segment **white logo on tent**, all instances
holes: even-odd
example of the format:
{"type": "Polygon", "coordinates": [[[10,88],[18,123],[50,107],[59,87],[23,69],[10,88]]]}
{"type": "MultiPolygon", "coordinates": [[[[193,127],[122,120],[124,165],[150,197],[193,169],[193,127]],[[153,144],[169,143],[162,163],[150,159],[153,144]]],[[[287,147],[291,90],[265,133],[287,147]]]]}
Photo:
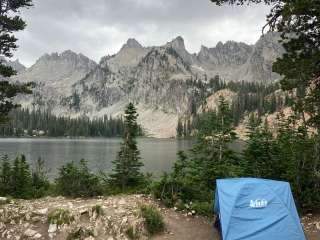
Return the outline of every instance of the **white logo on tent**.
{"type": "Polygon", "coordinates": [[[268,201],[264,199],[258,199],[254,200],[250,200],[250,208],[263,208],[267,207],[268,203],[268,201]]]}

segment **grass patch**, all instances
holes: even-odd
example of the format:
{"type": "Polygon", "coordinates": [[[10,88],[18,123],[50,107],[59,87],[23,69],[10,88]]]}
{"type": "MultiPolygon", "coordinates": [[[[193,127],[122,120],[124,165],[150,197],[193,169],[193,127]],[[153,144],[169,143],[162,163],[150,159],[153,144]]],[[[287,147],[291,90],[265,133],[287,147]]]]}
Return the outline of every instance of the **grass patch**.
{"type": "Polygon", "coordinates": [[[211,216],[213,212],[212,209],[212,203],[204,202],[194,202],[193,204],[192,202],[191,209],[193,210],[197,213],[196,214],[204,216],[211,216]]]}
{"type": "Polygon", "coordinates": [[[127,237],[131,240],[135,240],[139,239],[139,233],[135,230],[133,226],[129,226],[126,231],[125,234],[126,232],[127,237]]]}
{"type": "Polygon", "coordinates": [[[92,207],[92,213],[96,213],[97,218],[98,217],[104,215],[104,211],[101,205],[96,205],[92,207]]]}
{"type": "Polygon", "coordinates": [[[164,231],[165,227],[165,225],[163,217],[159,210],[154,206],[150,205],[144,205],[140,208],[142,216],[143,217],[145,221],[145,225],[146,229],[150,235],[153,235],[164,231]]]}
{"type": "Polygon", "coordinates": [[[64,224],[70,224],[73,220],[74,222],[74,218],[71,214],[69,210],[61,209],[56,209],[49,213],[48,218],[48,223],[51,224],[57,224],[58,226],[64,224]]]}

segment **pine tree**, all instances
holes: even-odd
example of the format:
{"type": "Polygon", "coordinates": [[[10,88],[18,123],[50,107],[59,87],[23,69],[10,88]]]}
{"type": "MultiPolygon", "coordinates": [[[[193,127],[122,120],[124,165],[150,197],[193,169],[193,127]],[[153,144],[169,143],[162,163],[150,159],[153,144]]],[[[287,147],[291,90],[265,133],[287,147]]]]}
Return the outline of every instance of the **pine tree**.
{"type": "Polygon", "coordinates": [[[138,116],[136,109],[132,103],[129,103],[126,108],[124,118],[125,126],[123,138],[123,142],[121,144],[120,150],[117,157],[113,162],[114,167],[113,170],[113,174],[110,175],[111,181],[123,190],[129,187],[137,187],[141,182],[143,175],[140,171],[140,168],[144,165],[140,160],[140,152],[138,149],[136,139],[138,132],[137,118],[138,116]]]}
{"type": "Polygon", "coordinates": [[[280,124],[278,134],[276,139],[276,143],[280,150],[279,153],[279,157],[281,160],[278,165],[281,170],[280,178],[290,182],[295,196],[300,206],[304,208],[315,209],[320,207],[320,194],[318,190],[319,186],[319,174],[320,170],[319,153],[315,147],[318,140],[317,135],[310,135],[306,127],[299,124],[299,118],[298,113],[286,118],[282,115],[279,116],[279,120],[280,124]]]}
{"type": "Polygon", "coordinates": [[[246,167],[246,172],[249,176],[256,177],[265,178],[278,179],[279,177],[280,168],[278,158],[278,149],[268,125],[266,120],[262,126],[261,119],[257,117],[253,114],[250,116],[248,129],[249,129],[248,135],[248,139],[246,148],[243,154],[246,167]]]}
{"type": "Polygon", "coordinates": [[[220,178],[238,176],[241,172],[242,169],[240,165],[238,156],[234,151],[230,149],[229,144],[235,140],[236,136],[233,125],[232,116],[229,105],[222,96],[219,100],[218,112],[209,112],[204,115],[200,121],[198,132],[198,142],[191,151],[191,155],[190,158],[193,163],[193,176],[200,176],[199,180],[205,184],[208,189],[212,189],[215,183],[215,179],[220,178]]]}
{"type": "Polygon", "coordinates": [[[16,158],[13,165],[12,172],[12,196],[18,198],[30,198],[32,195],[32,179],[30,171],[29,166],[24,155],[21,155],[16,158]]]}
{"type": "Polygon", "coordinates": [[[44,161],[40,158],[39,158],[36,163],[36,165],[34,170],[32,173],[32,191],[33,189],[32,197],[37,198],[39,198],[45,196],[46,193],[49,188],[50,184],[47,176],[47,172],[44,165],[44,161]]]}
{"type": "Polygon", "coordinates": [[[4,196],[12,194],[11,193],[12,186],[11,183],[11,174],[12,174],[10,161],[9,160],[8,155],[4,155],[2,158],[1,170],[0,175],[0,194],[4,196]]]}
{"type": "MultiPolygon", "coordinates": [[[[11,33],[22,30],[26,27],[26,23],[17,15],[15,15],[20,9],[32,6],[32,0],[2,0],[0,6],[0,16],[1,20],[0,37],[0,57],[12,57],[12,51],[17,50],[17,44],[16,46],[17,38],[11,33]]],[[[20,94],[30,94],[31,92],[30,88],[34,85],[32,84],[17,85],[1,79],[0,82],[0,123],[4,123],[8,121],[8,115],[11,110],[19,106],[13,102],[14,97],[20,94]]],[[[5,78],[11,76],[15,74],[13,68],[7,65],[0,59],[0,75],[5,78]]]]}

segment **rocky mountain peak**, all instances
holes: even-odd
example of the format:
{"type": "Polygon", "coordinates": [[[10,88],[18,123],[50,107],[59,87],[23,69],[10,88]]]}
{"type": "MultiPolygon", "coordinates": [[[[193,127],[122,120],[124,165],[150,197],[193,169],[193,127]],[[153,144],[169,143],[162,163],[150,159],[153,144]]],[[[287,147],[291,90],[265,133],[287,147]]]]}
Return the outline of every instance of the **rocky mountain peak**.
{"type": "Polygon", "coordinates": [[[49,54],[45,54],[39,58],[36,62],[32,67],[38,66],[42,66],[43,67],[48,64],[57,64],[65,66],[69,65],[69,67],[71,66],[76,69],[79,68],[94,68],[97,64],[92,60],[80,53],[78,54],[71,50],[67,50],[61,53],[57,53],[57,52],[49,54]]]}
{"type": "Polygon", "coordinates": [[[123,45],[122,49],[125,48],[143,48],[143,47],[137,40],[133,38],[129,38],[126,43],[126,44],[123,45]]]}
{"type": "Polygon", "coordinates": [[[185,50],[185,46],[184,39],[180,36],[177,37],[170,42],[167,43],[167,46],[169,46],[175,49],[176,50],[185,50]]]}
{"type": "Polygon", "coordinates": [[[133,38],[129,39],[119,52],[111,56],[106,56],[101,59],[100,64],[96,64],[84,55],[75,53],[70,50],[60,53],[47,54],[40,58],[37,63],[17,76],[18,80],[36,82],[40,83],[35,96],[29,100],[28,105],[36,104],[49,107],[56,113],[71,116],[81,114],[85,114],[92,117],[106,115],[119,116],[122,112],[129,99],[139,106],[138,110],[141,117],[139,121],[153,135],[162,136],[166,133],[170,136],[174,135],[178,116],[188,113],[190,107],[196,96],[197,86],[193,84],[194,80],[205,81],[217,75],[226,81],[246,81],[269,82],[279,79],[278,75],[272,72],[272,62],[282,54],[281,46],[273,35],[267,33],[254,45],[231,41],[217,43],[215,47],[210,48],[203,46],[197,55],[190,54],[186,49],[184,39],[180,36],[161,46],[155,47],[145,47],[133,38]],[[74,106],[74,91],[78,94],[81,100],[78,106],[74,106]],[[170,128],[166,125],[170,121],[170,128]]]}

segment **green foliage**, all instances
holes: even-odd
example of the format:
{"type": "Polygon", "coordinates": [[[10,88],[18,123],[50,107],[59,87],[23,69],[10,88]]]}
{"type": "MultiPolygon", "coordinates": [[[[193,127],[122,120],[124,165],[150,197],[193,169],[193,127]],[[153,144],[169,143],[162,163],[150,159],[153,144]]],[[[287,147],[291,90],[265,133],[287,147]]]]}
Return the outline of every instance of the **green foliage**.
{"type": "Polygon", "coordinates": [[[50,185],[50,183],[47,176],[47,172],[44,166],[44,161],[40,158],[39,158],[36,163],[35,169],[32,173],[32,186],[33,192],[32,194],[33,198],[40,198],[46,195],[47,195],[50,185]]]}
{"type": "Polygon", "coordinates": [[[250,131],[248,135],[249,139],[244,155],[244,159],[247,167],[246,172],[249,176],[282,180],[290,182],[297,204],[304,209],[319,209],[320,205],[320,195],[318,190],[320,177],[319,173],[320,171],[319,150],[319,135],[310,134],[298,121],[297,114],[287,118],[280,114],[278,118],[279,126],[276,136],[273,136],[269,129],[267,124],[262,125],[256,124],[251,124],[250,131]]]}
{"type": "Polygon", "coordinates": [[[64,196],[75,197],[91,197],[103,194],[102,193],[102,187],[99,178],[95,174],[91,173],[87,166],[87,163],[83,158],[80,163],[78,167],[74,162],[68,163],[60,168],[59,172],[59,176],[55,180],[57,191],[60,194],[64,196]]]}
{"type": "Polygon", "coordinates": [[[44,162],[39,158],[37,162],[34,170],[32,172],[29,166],[24,155],[18,156],[14,161],[12,166],[7,155],[4,155],[2,159],[1,169],[0,174],[0,195],[11,196],[17,198],[38,198],[42,197],[46,195],[50,186],[50,184],[47,178],[47,173],[44,168],[44,162]]]}
{"type": "Polygon", "coordinates": [[[2,158],[1,170],[0,187],[0,194],[3,196],[10,195],[11,193],[12,188],[11,183],[11,173],[12,173],[11,169],[11,165],[9,160],[8,155],[4,155],[2,158]]]}
{"type": "Polygon", "coordinates": [[[136,187],[140,185],[144,178],[143,174],[140,171],[140,169],[143,165],[140,159],[140,152],[137,146],[136,138],[138,134],[138,130],[137,119],[138,115],[136,109],[132,103],[129,103],[126,108],[125,113],[124,119],[125,123],[125,128],[123,137],[123,141],[121,144],[120,150],[117,157],[113,162],[114,167],[113,172],[110,176],[110,180],[112,184],[122,189],[123,192],[127,188],[132,188],[136,187]]]}
{"type": "MultiPolygon", "coordinates": [[[[12,57],[12,51],[17,49],[17,39],[12,33],[23,30],[26,26],[26,24],[17,13],[19,13],[21,8],[26,8],[32,6],[32,0],[6,0],[2,1],[1,0],[0,11],[1,26],[0,33],[0,57],[12,57]]],[[[0,81],[0,123],[6,123],[8,120],[8,115],[11,110],[16,108],[20,105],[14,103],[14,98],[19,94],[30,94],[31,92],[30,88],[34,85],[30,84],[21,84],[21,85],[10,83],[7,81],[0,81]]],[[[15,71],[11,67],[6,65],[3,60],[0,60],[0,75],[3,77],[9,77],[15,74],[15,71]]]]}
{"type": "Polygon", "coordinates": [[[17,157],[14,161],[11,174],[11,185],[12,183],[11,195],[16,198],[28,198],[32,197],[32,179],[31,174],[28,163],[27,164],[26,159],[24,155],[20,155],[22,156],[17,157]]]}
{"type": "Polygon", "coordinates": [[[94,214],[95,212],[97,217],[104,215],[104,211],[101,205],[96,205],[92,207],[92,211],[94,214]]]}
{"type": "MultiPolygon", "coordinates": [[[[17,109],[8,114],[11,120],[8,124],[0,126],[0,136],[30,136],[37,135],[54,137],[69,136],[75,137],[79,136],[94,137],[108,137],[121,136],[124,131],[124,123],[122,118],[114,118],[106,116],[95,119],[90,119],[84,116],[76,118],[64,117],[57,117],[46,111],[40,110],[17,109]]],[[[140,126],[138,126],[138,136],[144,134],[140,126]]]]}
{"type": "Polygon", "coordinates": [[[248,137],[249,137],[246,148],[243,154],[244,160],[247,167],[246,171],[247,175],[257,177],[268,178],[273,179],[278,177],[281,170],[279,167],[280,162],[278,157],[279,149],[275,140],[271,132],[267,123],[265,121],[264,125],[261,125],[261,119],[257,118],[252,114],[250,119],[248,137]],[[277,168],[273,167],[277,165],[277,168]]]}
{"type": "Polygon", "coordinates": [[[196,214],[204,216],[211,216],[213,212],[212,206],[213,208],[213,202],[200,202],[196,201],[198,202],[192,202],[191,206],[191,210],[194,210],[196,214]]]}
{"type": "MultiPolygon", "coordinates": [[[[210,79],[208,83],[202,83],[201,88],[204,92],[205,98],[195,107],[197,108],[206,104],[205,99],[213,93],[223,89],[227,89],[237,93],[231,104],[230,109],[234,125],[238,125],[249,112],[257,112],[259,117],[265,115],[263,114],[273,113],[286,106],[292,106],[292,98],[290,94],[284,93],[285,96],[276,96],[274,92],[281,89],[280,85],[278,83],[268,84],[252,82],[235,82],[231,81],[226,83],[217,76],[214,78],[210,79]]],[[[177,137],[187,137],[194,136],[196,131],[202,126],[202,120],[207,113],[202,114],[192,110],[190,106],[190,115],[178,118],[177,133],[177,137]]],[[[189,84],[192,86],[200,86],[195,82],[191,81],[189,84]]],[[[192,103],[191,105],[194,106],[194,97],[191,98],[192,103]]]]}
{"type": "Polygon", "coordinates": [[[48,214],[48,216],[47,220],[49,224],[56,224],[59,226],[65,224],[69,224],[74,221],[74,217],[71,214],[69,210],[61,209],[56,209],[54,210],[48,214]]]}
{"type": "MultiPolygon", "coordinates": [[[[172,173],[163,175],[159,180],[154,182],[151,189],[155,197],[160,199],[168,206],[173,206],[182,205],[190,202],[190,201],[202,203],[211,203],[215,185],[215,180],[219,178],[234,177],[239,176],[243,173],[244,167],[240,158],[235,152],[230,149],[229,144],[236,139],[233,129],[233,125],[231,113],[229,106],[222,97],[220,98],[218,111],[207,112],[201,116],[197,130],[198,135],[197,142],[194,146],[188,153],[178,152],[178,159],[174,165],[172,173]]],[[[203,213],[208,211],[199,209],[204,205],[200,205],[198,211],[203,213]]]]}
{"type": "Polygon", "coordinates": [[[163,217],[159,210],[154,206],[142,205],[140,211],[141,209],[141,214],[145,221],[145,225],[146,229],[150,235],[152,235],[163,232],[165,227],[165,225],[163,217]]]}
{"type": "Polygon", "coordinates": [[[139,234],[135,229],[133,226],[129,226],[126,231],[125,234],[126,232],[127,237],[131,240],[135,240],[139,239],[140,235],[139,234]]]}

